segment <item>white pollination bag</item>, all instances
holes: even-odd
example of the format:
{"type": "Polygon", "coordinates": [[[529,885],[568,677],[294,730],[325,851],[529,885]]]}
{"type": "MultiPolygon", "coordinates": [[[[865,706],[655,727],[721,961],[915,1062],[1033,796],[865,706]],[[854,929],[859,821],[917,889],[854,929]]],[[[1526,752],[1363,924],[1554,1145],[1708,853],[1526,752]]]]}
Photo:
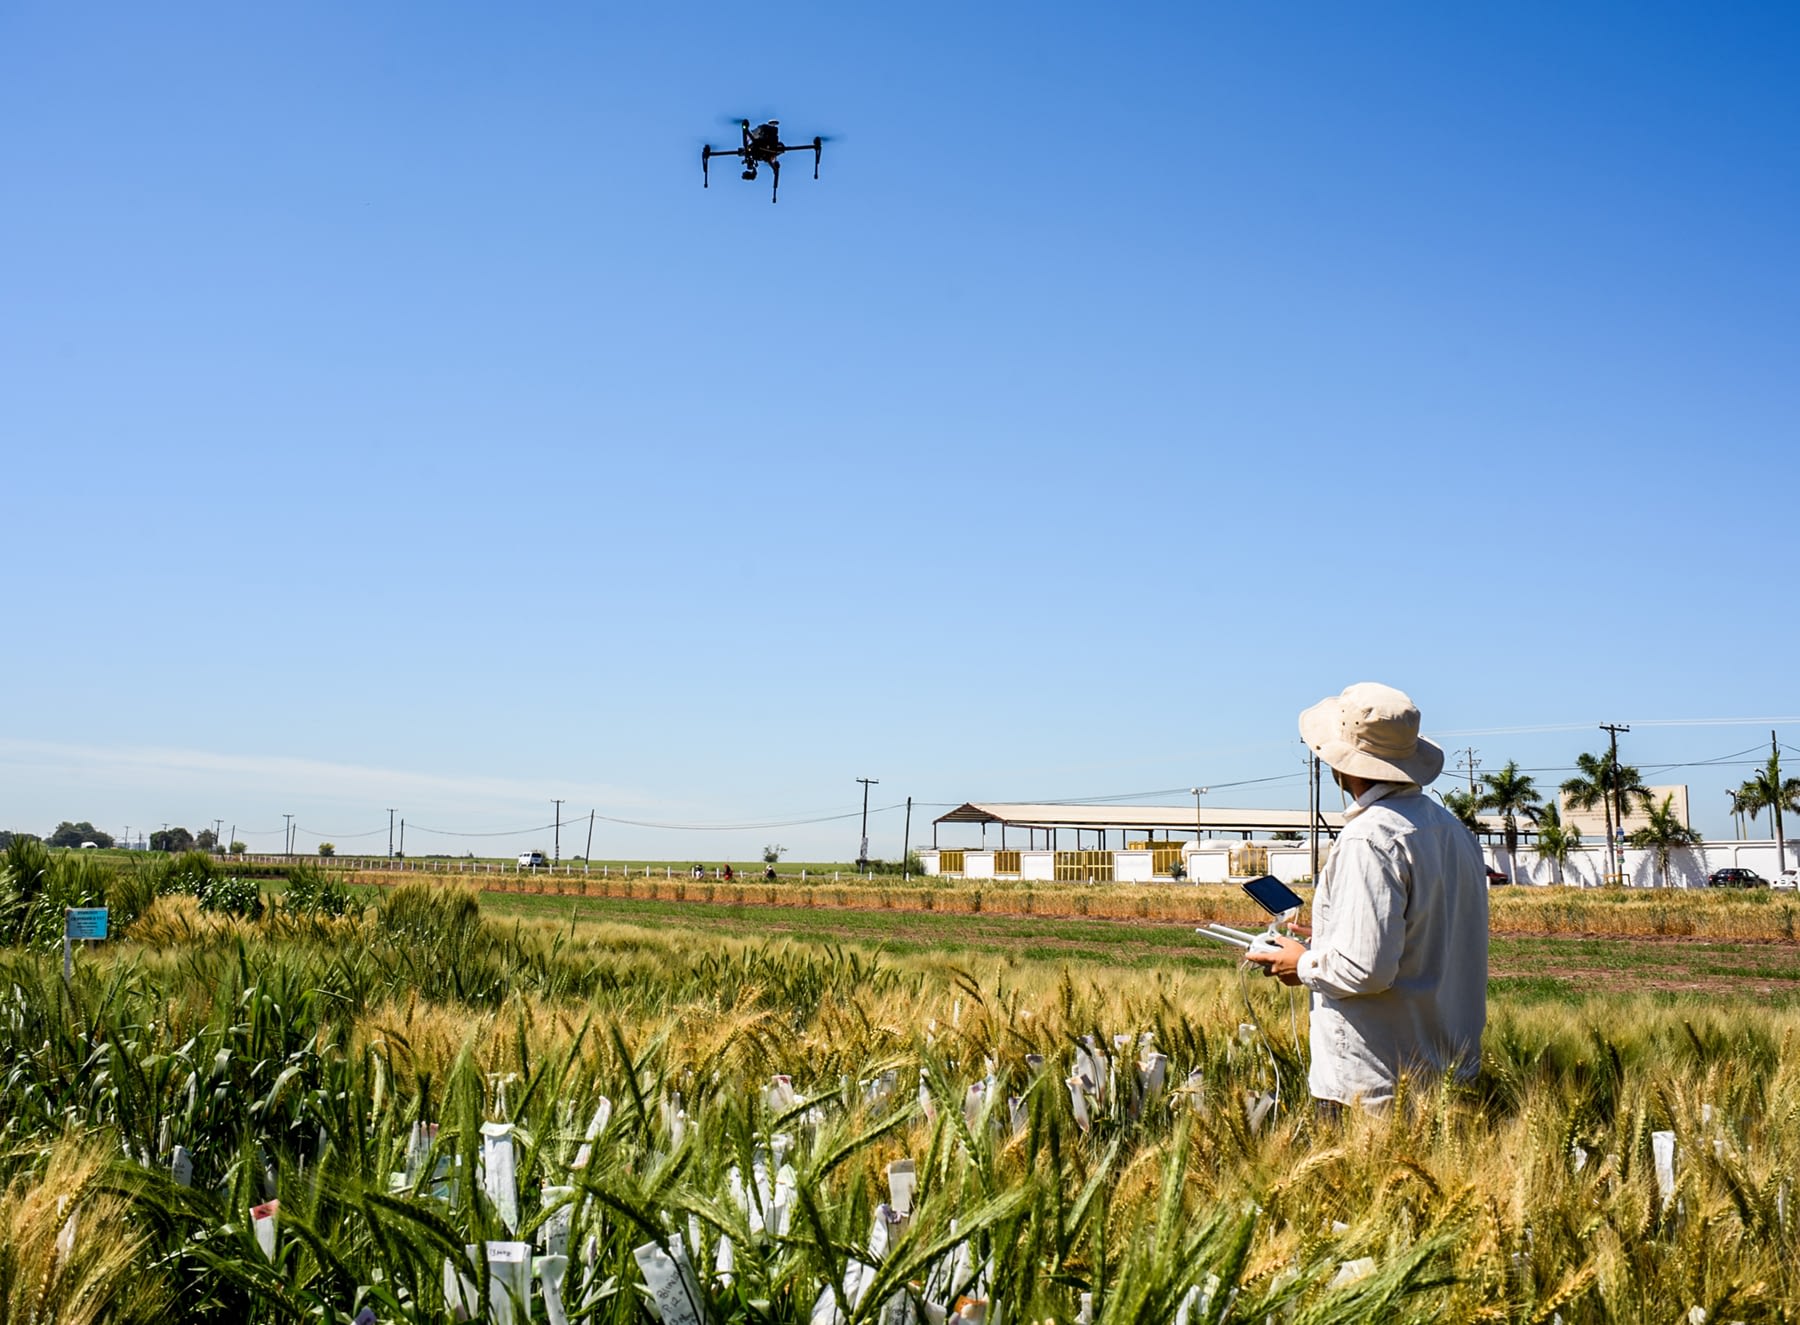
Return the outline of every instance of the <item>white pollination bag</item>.
{"type": "Polygon", "coordinates": [[[529,1325],[531,1317],[531,1249],[528,1243],[512,1241],[486,1242],[485,1251],[489,1273],[489,1319],[496,1325],[529,1325]]]}
{"type": "Polygon", "coordinates": [[[890,1196],[889,1207],[901,1218],[909,1217],[912,1211],[914,1195],[917,1183],[915,1162],[910,1159],[900,1159],[887,1165],[886,1174],[890,1196]]]}
{"type": "Polygon", "coordinates": [[[777,1118],[796,1108],[802,1102],[794,1089],[791,1076],[783,1073],[772,1076],[769,1085],[763,1090],[763,1103],[766,1110],[777,1118]]]}
{"type": "MultiPolygon", "coordinates": [[[[446,1257],[443,1268],[443,1288],[447,1309],[455,1320],[468,1321],[475,1319],[480,1315],[477,1284],[471,1276],[463,1272],[462,1267],[450,1258],[446,1257]]],[[[464,1249],[472,1261],[475,1249],[471,1246],[464,1249]]]]}
{"type": "MultiPolygon", "coordinates": [[[[853,1313],[860,1308],[877,1275],[893,1239],[904,1226],[904,1219],[885,1204],[877,1207],[873,1219],[866,1259],[853,1259],[847,1265],[840,1293],[828,1285],[820,1292],[810,1317],[810,1325],[846,1325],[845,1306],[853,1313]]],[[[903,1320],[910,1306],[905,1291],[893,1294],[878,1317],[883,1324],[903,1320]]]]}
{"type": "Polygon", "coordinates": [[[271,1200],[254,1207],[250,1211],[255,1240],[269,1261],[273,1262],[276,1254],[276,1224],[279,1207],[279,1200],[271,1200]]]}
{"type": "Polygon", "coordinates": [[[1651,1135],[1655,1177],[1662,1206],[1666,1208],[1674,1198],[1675,1184],[1675,1133],[1671,1131],[1655,1131],[1651,1135]]]}
{"type": "Polygon", "coordinates": [[[1167,1057],[1160,1052],[1150,1051],[1140,1059],[1140,1079],[1144,1104],[1147,1106],[1159,1098],[1165,1088],[1167,1079],[1167,1057]]]}
{"type": "Polygon", "coordinates": [[[566,1257],[572,1218],[575,1187],[544,1185],[541,1205],[544,1215],[538,1229],[539,1242],[546,1257],[566,1257]]]}
{"type": "Polygon", "coordinates": [[[567,1325],[567,1314],[563,1300],[562,1289],[568,1266],[568,1258],[563,1255],[551,1255],[538,1258],[534,1267],[550,1325],[567,1325]]]}
{"type": "Polygon", "coordinates": [[[1079,1130],[1084,1133],[1090,1130],[1090,1119],[1087,1096],[1087,1079],[1078,1072],[1068,1078],[1067,1084],[1074,1118],[1079,1130]]]}
{"type": "Polygon", "coordinates": [[[490,1122],[481,1124],[482,1149],[481,1158],[482,1184],[508,1231],[516,1231],[518,1227],[518,1206],[513,1135],[513,1127],[511,1123],[490,1122]]]}
{"type": "Polygon", "coordinates": [[[612,1114],[612,1105],[608,1098],[600,1097],[595,1111],[587,1127],[584,1139],[573,1161],[572,1167],[576,1169],[586,1169],[591,1161],[595,1142],[605,1130],[612,1114]]]}
{"type": "Polygon", "coordinates": [[[1108,1078],[1107,1058],[1092,1035],[1084,1035],[1075,1051],[1075,1074],[1085,1080],[1086,1093],[1099,1108],[1104,1109],[1107,1096],[1108,1078]]]}
{"type": "Polygon", "coordinates": [[[639,1266],[655,1312],[664,1325],[700,1325],[703,1317],[699,1287],[686,1255],[680,1233],[672,1233],[668,1238],[668,1252],[654,1242],[635,1248],[633,1254],[639,1266]]]}

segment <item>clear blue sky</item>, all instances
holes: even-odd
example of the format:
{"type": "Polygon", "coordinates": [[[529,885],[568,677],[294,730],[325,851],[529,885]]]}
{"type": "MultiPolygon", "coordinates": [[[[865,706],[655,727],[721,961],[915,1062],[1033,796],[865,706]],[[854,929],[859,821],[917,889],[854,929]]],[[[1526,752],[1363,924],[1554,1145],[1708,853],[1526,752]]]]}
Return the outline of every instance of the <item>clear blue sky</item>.
{"type": "MultiPolygon", "coordinates": [[[[389,805],[409,819],[408,850],[521,850],[553,812],[700,825],[798,820],[856,810],[859,775],[880,778],[873,804],[948,802],[1107,795],[1292,775],[1217,803],[1303,805],[1295,713],[1356,679],[1412,691],[1432,732],[1555,781],[1607,720],[1637,723],[1622,754],[1647,771],[1767,745],[1769,721],[1800,713],[1794,570],[1800,280],[1800,10],[1790,5],[713,6],[11,3],[0,8],[0,578],[11,611],[0,661],[0,824],[233,825],[253,848],[278,849],[283,812],[344,848],[384,848],[389,805]],[[699,145],[731,142],[730,116],[779,116],[790,139],[831,133],[819,181],[790,166],[779,207],[724,166],[701,191],[699,145]]],[[[601,826],[594,854],[745,859],[774,839],[801,856],[854,855],[854,822],[722,833],[601,826]]],[[[1722,792],[1746,766],[1654,773],[1693,785],[1698,827],[1728,836],[1722,792]]],[[[871,823],[874,853],[899,852],[899,812],[871,823]]]]}

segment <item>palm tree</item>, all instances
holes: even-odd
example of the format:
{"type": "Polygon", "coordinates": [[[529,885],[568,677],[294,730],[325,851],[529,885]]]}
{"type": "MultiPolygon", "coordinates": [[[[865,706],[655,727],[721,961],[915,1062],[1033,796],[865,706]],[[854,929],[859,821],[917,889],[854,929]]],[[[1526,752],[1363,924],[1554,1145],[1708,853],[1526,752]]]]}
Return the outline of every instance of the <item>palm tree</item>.
{"type": "MultiPolygon", "coordinates": [[[[1665,797],[1660,806],[1652,804],[1647,807],[1647,826],[1634,831],[1628,838],[1630,845],[1643,849],[1652,849],[1656,853],[1662,886],[1668,886],[1668,861],[1672,850],[1701,845],[1702,837],[1677,817],[1673,810],[1673,794],[1665,797]]],[[[1796,780],[1796,789],[1800,791],[1800,780],[1796,780]]]]}
{"type": "Polygon", "coordinates": [[[1551,862],[1555,883],[1563,883],[1563,872],[1575,850],[1581,845],[1582,836],[1578,828],[1563,826],[1557,805],[1553,802],[1543,806],[1537,822],[1537,841],[1535,850],[1539,857],[1551,862]]]}
{"type": "Polygon", "coordinates": [[[1610,750],[1600,755],[1584,753],[1577,757],[1578,775],[1561,784],[1561,790],[1573,808],[1590,811],[1597,802],[1603,808],[1609,854],[1614,840],[1615,804],[1617,808],[1617,820],[1620,826],[1629,810],[1629,798],[1638,797],[1648,806],[1651,792],[1642,783],[1638,770],[1628,765],[1617,764],[1610,750]]]}
{"type": "Polygon", "coordinates": [[[1479,835],[1482,830],[1479,814],[1479,799],[1474,793],[1460,790],[1437,793],[1447,809],[1473,833],[1479,835]]]}
{"type": "Polygon", "coordinates": [[[1734,820],[1734,831],[1737,839],[1741,840],[1745,833],[1745,822],[1746,816],[1753,818],[1755,810],[1746,796],[1746,786],[1735,789],[1727,789],[1730,800],[1730,813],[1734,820]]]}
{"type": "Polygon", "coordinates": [[[1509,878],[1514,868],[1517,856],[1518,838],[1517,817],[1522,816],[1535,824],[1541,815],[1542,801],[1531,777],[1520,772],[1516,761],[1509,760],[1503,769],[1495,773],[1483,774],[1481,780],[1486,788],[1477,798],[1477,808],[1497,812],[1502,816],[1509,878]]]}
{"type": "Polygon", "coordinates": [[[1784,809],[1800,812],[1800,778],[1782,777],[1778,750],[1772,750],[1765,767],[1742,785],[1738,795],[1752,819],[1763,808],[1771,809],[1778,852],[1778,870],[1786,871],[1784,833],[1782,814],[1784,809]]]}

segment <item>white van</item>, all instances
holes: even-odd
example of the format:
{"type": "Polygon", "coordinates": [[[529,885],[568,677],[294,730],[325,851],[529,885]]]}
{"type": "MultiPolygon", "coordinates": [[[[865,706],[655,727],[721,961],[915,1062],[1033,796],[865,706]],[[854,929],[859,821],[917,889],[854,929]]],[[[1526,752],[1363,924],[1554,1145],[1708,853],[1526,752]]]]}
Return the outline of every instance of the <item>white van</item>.
{"type": "Polygon", "coordinates": [[[522,869],[528,869],[549,868],[550,862],[544,853],[535,850],[520,853],[517,859],[518,866],[522,869]]]}

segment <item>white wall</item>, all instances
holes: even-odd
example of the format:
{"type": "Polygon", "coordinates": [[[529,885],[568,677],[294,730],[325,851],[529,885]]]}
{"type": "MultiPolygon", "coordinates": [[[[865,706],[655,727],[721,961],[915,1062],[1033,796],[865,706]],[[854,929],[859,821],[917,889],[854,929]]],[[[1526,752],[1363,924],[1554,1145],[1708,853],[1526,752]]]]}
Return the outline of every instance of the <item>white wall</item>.
{"type": "Polygon", "coordinates": [[[1120,883],[1148,883],[1154,880],[1152,853],[1148,850],[1123,850],[1114,852],[1114,881],[1120,883]]]}
{"type": "MultiPolygon", "coordinates": [[[[1702,847],[1671,852],[1668,868],[1668,887],[1700,887],[1713,870],[1730,867],[1750,868],[1765,879],[1773,879],[1779,871],[1776,843],[1772,839],[1762,840],[1708,842],[1702,847]]],[[[1495,868],[1512,875],[1515,883],[1542,885],[1555,883],[1552,867],[1527,845],[1522,845],[1516,867],[1509,870],[1503,845],[1492,847],[1484,853],[1495,868]]],[[[1607,871],[1607,854],[1603,844],[1585,844],[1572,855],[1561,882],[1571,886],[1600,886],[1607,871]]],[[[1661,885],[1655,852],[1625,847],[1622,866],[1628,886],[1649,887],[1661,885]]],[[[1789,868],[1800,867],[1800,842],[1788,841],[1785,855],[1789,868]]]]}
{"type": "MultiPolygon", "coordinates": [[[[1728,867],[1747,868],[1770,880],[1779,872],[1776,845],[1772,839],[1743,841],[1720,841],[1670,854],[1668,885],[1672,887],[1702,887],[1711,871],[1728,867]]],[[[1189,882],[1228,883],[1230,849],[1244,843],[1215,840],[1185,844],[1182,858],[1189,882]]],[[[1520,884],[1549,885],[1555,882],[1552,866],[1528,846],[1522,846],[1516,866],[1509,868],[1503,846],[1483,847],[1486,860],[1520,884]]],[[[1608,868],[1604,845],[1586,844],[1573,853],[1561,880],[1566,886],[1600,887],[1608,868]]],[[[1269,872],[1290,885],[1310,874],[1310,852],[1306,844],[1282,844],[1260,841],[1254,844],[1268,847],[1269,872]]],[[[1655,853],[1627,847],[1623,854],[1623,869],[1630,887],[1653,887],[1661,884],[1655,853]]],[[[1115,851],[1115,882],[1153,882],[1151,851],[1115,851]]],[[[1055,851],[1020,850],[1021,881],[1048,882],[1055,880],[1055,851]]],[[[971,849],[964,851],[964,878],[994,879],[994,852],[971,849]]],[[[940,850],[926,849],[917,852],[926,875],[939,874],[940,850]]],[[[1789,840],[1786,847],[1787,868],[1800,868],[1800,840],[1789,840]]]]}

